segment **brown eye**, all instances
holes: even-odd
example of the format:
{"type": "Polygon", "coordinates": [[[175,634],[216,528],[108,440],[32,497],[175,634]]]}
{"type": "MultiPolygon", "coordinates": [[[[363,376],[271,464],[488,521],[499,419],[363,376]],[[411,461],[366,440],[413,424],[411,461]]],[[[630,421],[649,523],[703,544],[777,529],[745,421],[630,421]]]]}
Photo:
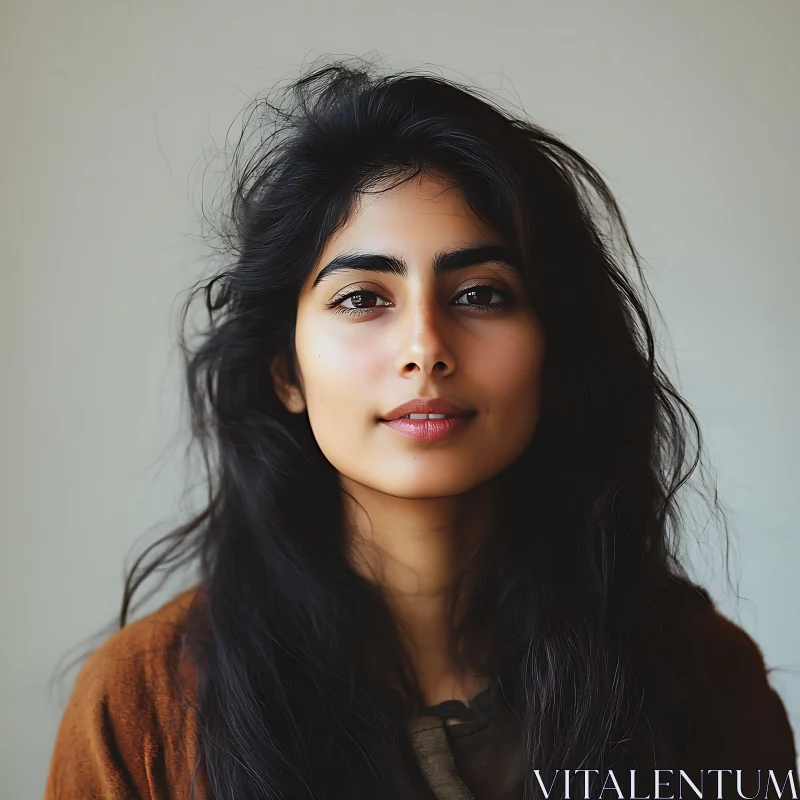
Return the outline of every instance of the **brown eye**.
{"type": "Polygon", "coordinates": [[[365,308],[374,307],[376,296],[374,292],[362,291],[350,295],[348,299],[352,302],[352,305],[357,308],[365,308]]]}
{"type": "Polygon", "coordinates": [[[488,285],[477,285],[463,290],[454,304],[458,306],[467,307],[474,311],[501,311],[510,309],[513,305],[513,297],[508,291],[488,285]],[[501,298],[499,302],[492,302],[492,297],[496,294],[501,298]],[[464,298],[468,302],[460,302],[464,298]]]}
{"type": "Polygon", "coordinates": [[[485,305],[489,304],[495,290],[491,287],[485,286],[479,286],[468,290],[463,296],[468,298],[470,304],[485,305]]]}
{"type": "Polygon", "coordinates": [[[356,289],[342,297],[335,299],[329,306],[334,313],[352,316],[359,316],[364,314],[368,314],[370,310],[377,308],[385,307],[385,304],[377,304],[376,300],[381,299],[377,293],[366,289],[356,289]]]}

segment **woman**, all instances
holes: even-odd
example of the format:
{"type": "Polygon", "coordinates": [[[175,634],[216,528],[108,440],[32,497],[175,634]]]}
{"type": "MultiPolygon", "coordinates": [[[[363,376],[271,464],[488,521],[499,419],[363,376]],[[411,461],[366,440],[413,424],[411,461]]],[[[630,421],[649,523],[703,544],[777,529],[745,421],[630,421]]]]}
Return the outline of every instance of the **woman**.
{"type": "MultiPolygon", "coordinates": [[[[653,336],[642,301],[623,272],[613,233],[640,266],[618,206],[600,176],[584,158],[545,130],[500,110],[472,90],[426,74],[379,75],[342,63],[314,70],[293,85],[293,104],[263,107],[277,125],[239,172],[230,212],[231,264],[201,287],[211,322],[199,346],[186,352],[193,428],[208,465],[210,500],[203,512],[165,539],[128,574],[119,629],[85,663],[61,725],[49,772],[47,798],[524,798],[564,796],[562,769],[588,769],[594,797],[609,774],[637,770],[639,796],[646,796],[654,768],[743,770],[747,788],[758,767],[785,778],[795,761],[794,741],[781,700],[769,685],[761,652],[748,634],[716,612],[707,593],[690,581],[678,557],[681,523],[676,493],[701,461],[698,422],[655,361],[653,336]],[[198,559],[199,583],[157,611],[126,626],[129,601],[145,578],[198,559]]],[[[703,796],[718,796],[710,777],[703,796]]]]}

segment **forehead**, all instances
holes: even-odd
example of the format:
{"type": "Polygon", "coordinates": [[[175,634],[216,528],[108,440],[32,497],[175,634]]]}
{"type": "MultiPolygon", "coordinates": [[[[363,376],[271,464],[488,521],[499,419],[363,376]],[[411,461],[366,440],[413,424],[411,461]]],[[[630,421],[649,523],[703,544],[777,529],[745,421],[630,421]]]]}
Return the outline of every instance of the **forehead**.
{"type": "Polygon", "coordinates": [[[454,247],[477,238],[500,241],[494,230],[471,211],[460,189],[442,179],[420,176],[388,189],[382,189],[361,195],[349,221],[327,241],[310,278],[310,283],[326,264],[338,254],[346,250],[359,249],[381,252],[403,258],[412,269],[417,266],[429,267],[433,256],[437,251],[454,247]]]}

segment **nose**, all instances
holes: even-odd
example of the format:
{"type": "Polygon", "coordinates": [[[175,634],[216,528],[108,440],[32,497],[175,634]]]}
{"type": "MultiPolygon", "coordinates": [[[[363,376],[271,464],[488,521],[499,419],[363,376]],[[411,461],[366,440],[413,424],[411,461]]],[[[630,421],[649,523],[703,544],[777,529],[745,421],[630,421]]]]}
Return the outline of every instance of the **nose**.
{"type": "Polygon", "coordinates": [[[398,321],[401,331],[397,332],[401,339],[401,348],[398,354],[398,372],[404,376],[419,372],[426,376],[434,374],[438,377],[443,377],[452,373],[456,367],[454,354],[449,342],[448,331],[449,322],[446,313],[442,312],[435,297],[427,297],[415,300],[407,306],[406,312],[398,321]]]}

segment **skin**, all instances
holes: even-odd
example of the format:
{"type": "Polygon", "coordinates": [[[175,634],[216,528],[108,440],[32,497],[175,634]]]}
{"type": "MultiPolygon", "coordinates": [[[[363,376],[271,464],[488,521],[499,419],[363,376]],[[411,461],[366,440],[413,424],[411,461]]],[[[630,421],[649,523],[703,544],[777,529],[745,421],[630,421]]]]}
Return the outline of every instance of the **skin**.
{"type": "Polygon", "coordinates": [[[296,329],[297,386],[287,383],[278,358],[271,367],[278,395],[292,413],[307,413],[318,445],[339,474],[348,510],[354,567],[381,585],[404,633],[427,704],[451,698],[470,699],[486,680],[449,664],[444,651],[445,592],[455,573],[490,530],[493,513],[493,480],[523,452],[534,436],[539,417],[541,377],[545,348],[544,334],[519,274],[494,261],[435,276],[432,262],[437,251],[460,249],[480,239],[504,245],[495,232],[471,212],[459,189],[433,174],[423,174],[386,192],[363,195],[350,221],[329,240],[299,295],[296,329]],[[436,443],[407,438],[377,421],[398,405],[413,398],[447,398],[478,412],[461,431],[436,443]],[[353,250],[381,253],[403,259],[408,275],[351,270],[335,273],[313,286],[316,276],[336,255],[353,250]],[[339,303],[359,315],[337,314],[328,304],[358,289],[361,293],[339,303]],[[508,309],[483,311],[473,306],[478,303],[496,305],[506,300],[508,309]],[[465,291],[477,285],[491,286],[471,295],[465,291]]]}

